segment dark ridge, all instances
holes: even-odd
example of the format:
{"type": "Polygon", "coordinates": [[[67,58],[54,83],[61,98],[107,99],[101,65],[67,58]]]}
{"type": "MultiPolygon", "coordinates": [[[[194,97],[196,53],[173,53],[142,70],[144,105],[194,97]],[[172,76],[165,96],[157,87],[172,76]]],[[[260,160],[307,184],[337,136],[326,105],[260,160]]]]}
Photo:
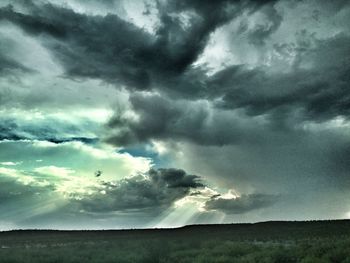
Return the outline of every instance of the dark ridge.
{"type": "Polygon", "coordinates": [[[176,228],[133,229],[107,230],[37,230],[33,229],[25,230],[13,230],[0,232],[0,239],[8,237],[20,237],[24,238],[37,237],[43,237],[48,236],[56,238],[66,237],[73,238],[83,237],[96,239],[111,238],[125,238],[129,237],[146,238],[184,238],[190,236],[193,238],[200,238],[204,237],[211,238],[215,238],[219,237],[224,239],[237,240],[265,240],[319,238],[346,236],[350,235],[350,220],[342,220],[303,221],[272,221],[253,223],[227,224],[214,224],[192,225],[176,228]]]}

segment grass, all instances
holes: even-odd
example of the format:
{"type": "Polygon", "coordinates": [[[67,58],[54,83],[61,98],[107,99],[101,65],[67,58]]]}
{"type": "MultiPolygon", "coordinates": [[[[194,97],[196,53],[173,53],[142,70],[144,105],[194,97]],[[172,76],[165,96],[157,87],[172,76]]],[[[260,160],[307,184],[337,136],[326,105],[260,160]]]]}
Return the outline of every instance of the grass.
{"type": "Polygon", "coordinates": [[[311,263],[336,262],[350,263],[350,220],[340,220],[338,221],[289,222],[272,222],[253,224],[214,225],[202,225],[166,230],[79,231],[13,231],[0,233],[0,262],[13,263],[23,262],[34,263],[49,262],[88,263],[101,262],[142,263],[172,262],[187,263],[191,262],[206,263],[219,263],[231,262],[236,263],[272,262],[285,263],[292,262],[311,263]]]}

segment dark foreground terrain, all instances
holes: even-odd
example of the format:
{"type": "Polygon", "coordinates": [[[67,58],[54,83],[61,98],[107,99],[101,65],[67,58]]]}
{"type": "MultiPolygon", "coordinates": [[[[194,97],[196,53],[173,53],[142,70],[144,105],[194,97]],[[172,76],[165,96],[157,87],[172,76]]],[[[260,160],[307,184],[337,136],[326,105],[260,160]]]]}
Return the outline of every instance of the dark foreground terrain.
{"type": "Polygon", "coordinates": [[[0,262],[10,263],[15,262],[37,263],[46,262],[75,262],[79,263],[88,262],[148,262],[152,263],[161,262],[279,262],[308,262],[312,263],[323,262],[345,262],[350,263],[350,220],[338,220],[336,221],[287,222],[268,222],[252,224],[214,225],[201,225],[191,226],[175,229],[96,231],[64,231],[24,230],[5,232],[0,232],[0,262]]]}

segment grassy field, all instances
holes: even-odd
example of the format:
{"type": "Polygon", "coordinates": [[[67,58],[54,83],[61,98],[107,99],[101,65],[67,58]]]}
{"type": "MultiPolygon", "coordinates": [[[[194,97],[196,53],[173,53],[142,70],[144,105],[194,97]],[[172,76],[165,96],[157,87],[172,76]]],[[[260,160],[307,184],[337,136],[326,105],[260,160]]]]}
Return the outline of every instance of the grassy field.
{"type": "Polygon", "coordinates": [[[99,262],[143,262],[147,263],[166,262],[207,262],[235,262],[239,263],[260,262],[301,262],[305,263],[330,262],[335,263],[339,262],[350,263],[350,220],[338,220],[336,221],[287,222],[268,222],[252,224],[214,225],[199,225],[173,229],[133,230],[85,231],[45,231],[25,230],[5,232],[0,232],[0,262],[26,262],[30,263],[53,262],[60,263],[69,262],[86,263],[99,262]]]}

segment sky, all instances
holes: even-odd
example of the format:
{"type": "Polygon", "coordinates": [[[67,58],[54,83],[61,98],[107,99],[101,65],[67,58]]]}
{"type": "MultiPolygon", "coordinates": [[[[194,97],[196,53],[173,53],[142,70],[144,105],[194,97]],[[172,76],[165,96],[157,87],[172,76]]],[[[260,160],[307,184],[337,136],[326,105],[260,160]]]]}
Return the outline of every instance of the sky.
{"type": "Polygon", "coordinates": [[[282,0],[156,0],[1,0],[0,5],[0,230],[32,228],[55,229],[106,229],[176,227],[191,224],[236,223],[275,220],[304,220],[350,218],[350,1],[282,0]]]}

